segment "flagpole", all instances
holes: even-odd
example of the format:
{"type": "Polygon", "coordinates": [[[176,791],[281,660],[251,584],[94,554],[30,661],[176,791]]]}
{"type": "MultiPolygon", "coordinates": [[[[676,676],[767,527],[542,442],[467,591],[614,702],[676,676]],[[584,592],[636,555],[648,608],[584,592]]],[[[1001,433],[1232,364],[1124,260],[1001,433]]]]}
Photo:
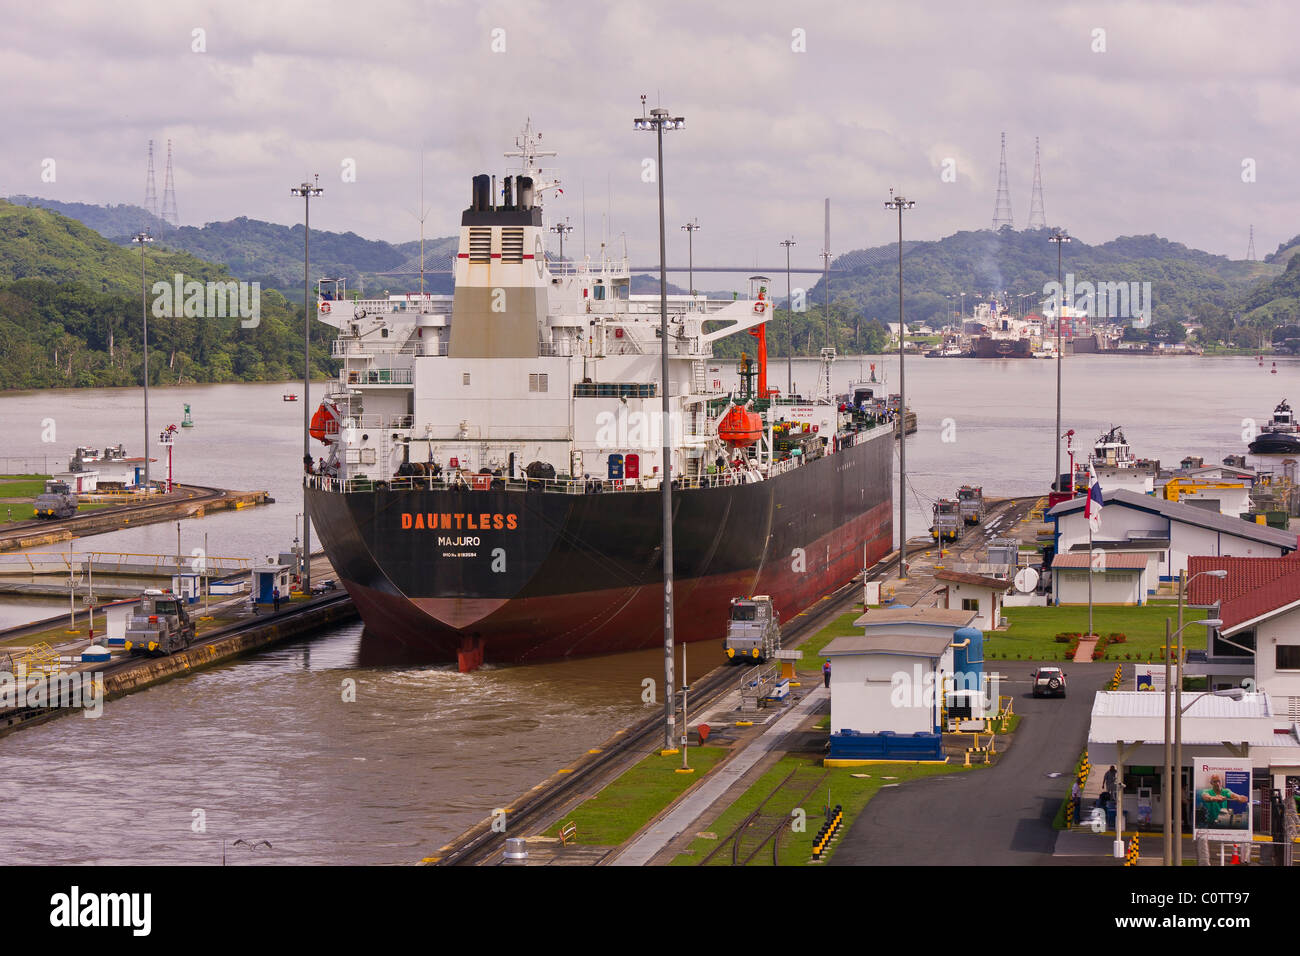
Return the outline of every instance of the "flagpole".
{"type": "Polygon", "coordinates": [[[1091,522],[1089,522],[1089,542],[1088,565],[1088,632],[1087,636],[1090,640],[1093,635],[1093,592],[1092,588],[1093,576],[1093,540],[1091,522]]]}

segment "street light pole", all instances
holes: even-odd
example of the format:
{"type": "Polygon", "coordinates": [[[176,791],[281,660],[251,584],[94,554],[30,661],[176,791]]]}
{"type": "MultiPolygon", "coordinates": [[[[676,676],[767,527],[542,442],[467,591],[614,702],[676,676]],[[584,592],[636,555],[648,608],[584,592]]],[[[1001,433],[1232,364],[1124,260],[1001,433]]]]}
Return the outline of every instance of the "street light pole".
{"type": "Polygon", "coordinates": [[[694,298],[695,292],[693,280],[693,233],[701,228],[696,219],[680,227],[688,232],[688,273],[689,277],[688,282],[690,295],[694,298]]]}
{"type": "Polygon", "coordinates": [[[140,244],[141,254],[143,358],[144,433],[145,437],[144,460],[145,493],[148,494],[150,487],[150,439],[148,385],[148,355],[147,300],[145,270],[145,244],[154,240],[145,230],[133,236],[131,240],[140,244]]]}
{"type": "Polygon", "coordinates": [[[573,226],[569,224],[568,216],[563,223],[557,223],[550,227],[553,232],[557,233],[559,240],[559,258],[562,265],[564,259],[563,252],[563,247],[565,235],[573,230],[573,226]]]}
{"type": "MultiPolygon", "coordinates": [[[[1171,762],[1171,731],[1170,702],[1172,690],[1169,685],[1168,651],[1171,640],[1176,638],[1181,647],[1182,633],[1186,626],[1198,625],[1213,628],[1221,626],[1223,622],[1217,618],[1189,622],[1179,627],[1174,635],[1170,636],[1170,620],[1166,617],[1166,706],[1165,729],[1165,790],[1164,837],[1165,849],[1163,859],[1166,866],[1181,865],[1181,779],[1174,780],[1181,777],[1181,765],[1174,767],[1171,762]],[[1175,853],[1174,845],[1175,841],[1178,845],[1175,853]]],[[[1181,754],[1181,715],[1205,694],[1200,695],[1183,707],[1181,700],[1181,686],[1173,705],[1176,741],[1173,745],[1177,754],[1181,754]]],[[[1215,577],[1226,576],[1226,571],[1221,574],[1210,572],[1215,577]]],[[[1210,692],[1226,696],[1229,692],[1210,692]]]]}
{"type": "MultiPolygon", "coordinates": [[[[1049,236],[1049,241],[1057,244],[1058,252],[1058,299],[1055,319],[1056,323],[1057,379],[1056,399],[1055,466],[1051,487],[1060,492],[1060,470],[1061,449],[1060,445],[1062,392],[1062,364],[1061,322],[1064,309],[1064,288],[1062,282],[1062,244],[1071,241],[1067,233],[1058,229],[1049,236]]],[[[1071,476],[1071,492],[1073,492],[1073,476],[1071,476]]]]}
{"type": "Polygon", "coordinates": [[[1203,571],[1187,579],[1185,569],[1181,569],[1179,577],[1178,625],[1177,655],[1175,665],[1175,684],[1179,706],[1175,713],[1174,737],[1175,741],[1173,790],[1174,804],[1173,830],[1175,846],[1173,861],[1174,866],[1181,866],[1183,857],[1181,837],[1182,829],[1182,709],[1181,705],[1183,648],[1182,633],[1184,627],[1183,614],[1185,588],[1195,579],[1203,575],[1221,580],[1227,577],[1228,572],[1223,569],[1203,571]]]}
{"type": "Polygon", "coordinates": [[[895,196],[891,187],[891,200],[885,203],[886,209],[896,209],[898,218],[898,264],[899,320],[900,397],[898,413],[899,467],[900,526],[899,575],[900,582],[907,580],[906,554],[907,550],[906,523],[906,475],[905,458],[906,436],[905,343],[902,254],[902,210],[914,208],[915,203],[900,196],[895,196]]]}
{"type": "Polygon", "coordinates": [[[790,256],[790,248],[797,242],[790,238],[779,243],[785,247],[787,258],[787,397],[793,393],[792,382],[793,319],[790,256]]]}
{"type": "Polygon", "coordinates": [[[659,217],[661,377],[662,448],[661,453],[662,545],[662,558],[664,599],[665,751],[674,751],[675,714],[674,709],[674,652],[672,504],[672,474],[670,414],[669,336],[666,291],[666,246],[663,171],[663,133],[665,129],[684,129],[684,118],[670,116],[668,111],[660,107],[651,110],[649,116],[644,115],[645,95],[642,95],[643,116],[634,119],[634,130],[655,130],[657,143],[657,168],[659,217]]]}
{"type": "MultiPolygon", "coordinates": [[[[309,255],[309,222],[310,200],[323,194],[323,189],[314,183],[303,182],[300,186],[291,188],[291,194],[304,198],[304,333],[303,456],[304,474],[309,476],[312,462],[310,444],[310,324],[312,313],[310,298],[309,255]]],[[[300,574],[301,588],[304,595],[310,597],[310,521],[306,496],[307,485],[304,477],[304,504],[302,564],[300,574]]]]}

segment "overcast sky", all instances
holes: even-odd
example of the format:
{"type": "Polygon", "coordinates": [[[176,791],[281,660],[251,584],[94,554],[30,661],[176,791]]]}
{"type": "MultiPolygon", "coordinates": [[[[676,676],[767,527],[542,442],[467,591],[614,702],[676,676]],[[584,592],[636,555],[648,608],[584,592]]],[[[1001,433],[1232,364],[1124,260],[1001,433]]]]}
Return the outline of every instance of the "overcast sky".
{"type": "Polygon", "coordinates": [[[6,12],[0,82],[6,127],[0,158],[0,192],[99,203],[143,203],[147,140],[157,142],[157,190],[161,202],[166,139],[174,143],[177,204],[183,225],[242,216],[295,224],[303,211],[288,187],[317,172],[326,193],[312,208],[312,226],[400,242],[418,237],[418,156],[425,151],[426,236],[454,234],[475,172],[514,172],[501,155],[531,116],[566,190],[546,211],[575,224],[566,252],[581,248],[585,197],[586,249],[597,251],[606,214],[611,237],[625,235],[634,261],[657,261],[655,186],[642,181],[643,159],[654,154],[654,135],[631,129],[643,94],[687,119],[687,129],[666,134],[665,161],[670,261],[685,260],[685,221],[698,217],[695,262],[750,266],[785,261],[779,240],[795,237],[795,262],[815,263],[822,248],[822,200],[831,197],[833,253],[891,241],[897,221],[881,207],[892,185],[918,204],[904,219],[908,238],[930,239],[991,224],[1002,130],[1007,133],[1010,198],[1017,228],[1029,214],[1035,135],[1041,139],[1046,218],[1088,242],[1151,232],[1213,252],[1244,259],[1251,223],[1259,257],[1300,231],[1295,157],[1300,154],[1296,46],[1300,11],[1284,2],[1143,3],[917,2],[866,4],[798,2],[438,2],[54,2],[13,6],[6,12]],[[54,183],[41,180],[46,159],[54,159],[54,183]],[[355,162],[356,182],[341,181],[347,160],[355,162]],[[1256,181],[1242,182],[1248,160],[1256,181]]]}

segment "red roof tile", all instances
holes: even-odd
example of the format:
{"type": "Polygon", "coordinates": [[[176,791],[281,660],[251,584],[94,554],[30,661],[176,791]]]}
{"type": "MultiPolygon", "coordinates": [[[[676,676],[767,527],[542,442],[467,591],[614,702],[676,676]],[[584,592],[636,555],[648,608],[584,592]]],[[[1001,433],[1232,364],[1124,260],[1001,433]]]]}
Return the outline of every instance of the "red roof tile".
{"type": "Polygon", "coordinates": [[[1223,621],[1220,629],[1227,632],[1239,625],[1294,603],[1300,600],[1300,563],[1292,562],[1292,570],[1251,591],[1223,602],[1218,615],[1223,621]]]}
{"type": "Polygon", "coordinates": [[[1189,556],[1186,601],[1189,605],[1208,606],[1219,600],[1225,603],[1261,588],[1278,578],[1300,568],[1300,551],[1278,557],[1189,556]],[[1209,570],[1226,570],[1229,574],[1222,580],[1205,575],[1195,576],[1209,570]]]}

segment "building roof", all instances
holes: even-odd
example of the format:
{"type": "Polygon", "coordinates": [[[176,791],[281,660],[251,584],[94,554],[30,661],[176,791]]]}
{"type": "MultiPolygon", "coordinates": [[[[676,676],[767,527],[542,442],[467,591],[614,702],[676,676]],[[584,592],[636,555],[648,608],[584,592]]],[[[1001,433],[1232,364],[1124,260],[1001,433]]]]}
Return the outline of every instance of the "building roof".
{"type": "MultiPolygon", "coordinates": [[[[1248,695],[1239,701],[1207,694],[1184,693],[1180,696],[1187,709],[1183,717],[1183,745],[1219,747],[1226,743],[1278,748],[1300,748],[1300,727],[1274,715],[1269,695],[1261,693],[1248,695]]],[[[1122,691],[1118,692],[1099,692],[1095,695],[1088,737],[1089,745],[1142,742],[1158,745],[1164,741],[1164,694],[1145,691],[1122,691]]]]}
{"type": "Polygon", "coordinates": [[[977,612],[934,608],[901,608],[897,609],[882,609],[869,611],[858,617],[854,622],[855,626],[877,626],[903,624],[916,624],[956,628],[970,625],[978,617],[977,612]]]}
{"type": "Polygon", "coordinates": [[[1300,567],[1300,551],[1278,557],[1189,556],[1187,573],[1188,577],[1185,599],[1188,605],[1207,607],[1217,602],[1227,602],[1253,591],[1300,567]],[[1227,577],[1220,580],[1201,573],[1213,570],[1227,570],[1227,577]]]}
{"type": "MultiPolygon", "coordinates": [[[[1138,570],[1145,569],[1147,562],[1147,557],[1141,553],[1132,553],[1117,552],[1105,554],[1105,564],[1104,570],[1138,570]]],[[[1073,552],[1057,554],[1052,562],[1052,569],[1087,569],[1090,565],[1088,552],[1077,553],[1073,552]]]]}
{"type": "Polygon", "coordinates": [[[952,642],[952,635],[869,635],[844,636],[833,639],[822,650],[823,656],[854,656],[868,654],[886,654],[937,659],[942,657],[952,642]]]}
{"type": "MultiPolygon", "coordinates": [[[[1294,551],[1297,547],[1297,536],[1294,532],[1283,531],[1214,512],[1182,502],[1173,502],[1125,489],[1106,490],[1103,486],[1103,505],[1120,505],[1160,515],[1170,520],[1227,534],[1294,551]]],[[[1077,498],[1057,505],[1048,512],[1048,517],[1057,518],[1083,510],[1086,498],[1077,498]]]]}
{"type": "Polygon", "coordinates": [[[1300,564],[1288,573],[1281,575],[1264,585],[1221,604],[1218,615],[1223,621],[1219,631],[1228,636],[1257,622],[1271,617],[1278,613],[1300,606],[1300,564]]]}
{"type": "MultiPolygon", "coordinates": [[[[1139,553],[1150,553],[1166,550],[1170,544],[1169,537],[1153,538],[1137,538],[1131,537],[1122,541],[1102,540],[1094,540],[1091,547],[1096,550],[1120,552],[1125,551],[1139,553]]],[[[1070,552],[1082,552],[1086,554],[1090,548],[1087,543],[1080,542],[1071,546],[1070,552]]]]}
{"type": "Polygon", "coordinates": [[[934,578],[938,580],[1001,591],[1007,591],[1012,585],[1012,581],[983,575],[943,569],[935,573],[934,578]]]}

